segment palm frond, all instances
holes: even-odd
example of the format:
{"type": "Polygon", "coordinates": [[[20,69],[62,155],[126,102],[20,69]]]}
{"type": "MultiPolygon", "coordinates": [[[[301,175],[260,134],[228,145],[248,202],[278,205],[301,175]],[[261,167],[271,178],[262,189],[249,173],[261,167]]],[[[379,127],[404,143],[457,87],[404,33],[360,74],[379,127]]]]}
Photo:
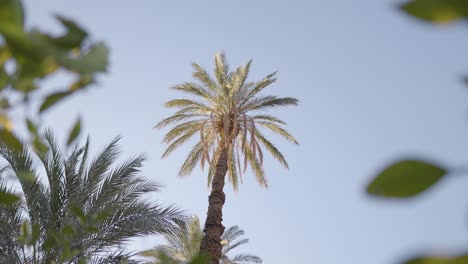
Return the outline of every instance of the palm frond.
{"type": "Polygon", "coordinates": [[[261,133],[257,131],[256,134],[256,136],[259,141],[272,156],[278,161],[287,169],[289,169],[289,166],[286,160],[281,152],[275,147],[273,143],[272,143],[267,139],[261,133]]]}
{"type": "Polygon", "coordinates": [[[179,176],[182,176],[189,175],[193,170],[199,161],[200,161],[202,153],[204,149],[204,146],[202,142],[198,142],[192,149],[183,164],[179,171],[179,176]]]}
{"type": "Polygon", "coordinates": [[[217,88],[217,84],[216,83],[211,77],[209,73],[202,67],[195,63],[192,63],[193,69],[194,67],[193,77],[199,81],[204,85],[210,89],[211,91],[216,92],[217,88]]]}
{"type": "Polygon", "coordinates": [[[281,136],[289,141],[293,142],[294,144],[299,145],[298,141],[287,131],[279,126],[273,123],[267,122],[257,122],[264,127],[265,127],[277,134],[281,136]]]}
{"type": "Polygon", "coordinates": [[[232,226],[225,230],[221,238],[230,242],[245,234],[244,230],[241,229],[237,226],[232,226]]]}
{"type": "Polygon", "coordinates": [[[277,123],[281,124],[286,125],[286,123],[280,119],[272,116],[270,115],[255,115],[251,117],[255,120],[268,121],[268,122],[277,123]]]}
{"type": "Polygon", "coordinates": [[[262,259],[257,256],[248,254],[240,254],[233,257],[235,258],[232,259],[234,263],[238,264],[259,263],[263,263],[262,259]]]}
{"type": "MultiPolygon", "coordinates": [[[[153,259],[147,264],[174,263],[180,264],[183,263],[192,263],[192,261],[198,258],[200,244],[204,235],[199,219],[195,216],[189,220],[185,225],[180,225],[175,233],[164,235],[167,244],[157,246],[149,250],[144,251],[137,253],[142,256],[153,259]]],[[[244,231],[237,226],[233,226],[227,229],[226,229],[222,236],[224,242],[220,264],[235,263],[261,263],[261,259],[254,255],[246,254],[242,254],[235,256],[232,258],[227,255],[231,250],[248,242],[248,239],[237,240],[238,237],[244,235],[244,231]]]]}
{"type": "MultiPolygon", "coordinates": [[[[145,195],[160,190],[159,184],[153,181],[146,181],[140,175],[144,156],[137,156],[124,162],[117,166],[113,165],[119,154],[117,143],[119,138],[115,139],[88,164],[89,139],[84,146],[75,146],[69,155],[62,154],[50,131],[44,136],[50,146],[45,154],[40,154],[39,158],[44,166],[45,177],[40,178],[33,167],[33,159],[27,147],[20,151],[12,150],[0,142],[0,154],[8,163],[7,169],[1,169],[0,173],[11,172],[17,177],[21,185],[22,202],[13,207],[5,208],[0,206],[0,258],[0,262],[14,260],[6,263],[43,263],[60,262],[81,263],[86,260],[90,263],[134,263],[131,255],[118,250],[130,239],[138,236],[154,234],[175,233],[179,224],[187,217],[178,207],[152,204],[142,199],[145,195]],[[24,246],[19,240],[22,224],[38,238],[30,241],[34,250],[24,250],[24,246]]],[[[8,190],[4,182],[0,179],[0,191],[8,190]]]]}
{"type": "Polygon", "coordinates": [[[217,80],[221,87],[225,88],[225,84],[227,83],[229,75],[229,66],[226,60],[225,52],[221,52],[215,55],[215,75],[217,80]]]}
{"type": "Polygon", "coordinates": [[[168,144],[162,158],[169,156],[175,149],[189,141],[190,138],[199,132],[201,142],[197,143],[192,149],[179,170],[179,176],[189,175],[198,163],[203,170],[207,162],[209,164],[208,173],[208,187],[211,183],[217,159],[221,149],[228,149],[228,179],[233,187],[237,190],[239,176],[242,182],[242,174],[249,164],[260,185],[267,185],[263,166],[264,154],[264,148],[287,169],[288,164],[279,150],[257,130],[261,126],[295,144],[299,143],[286,129],[281,126],[286,124],[283,120],[271,115],[260,112],[274,107],[298,105],[299,100],[292,97],[283,97],[259,94],[276,81],[275,72],[268,75],[258,82],[248,81],[252,60],[230,72],[225,54],[222,52],[215,55],[213,79],[208,72],[198,64],[193,63],[193,77],[197,83],[187,82],[174,86],[174,89],[184,92],[188,97],[167,101],[166,106],[170,108],[174,107],[180,110],[159,122],[155,127],[160,129],[167,126],[171,128],[164,136],[163,143],[168,144]],[[241,169],[241,159],[244,159],[244,170],[241,169]],[[255,115],[250,114],[255,111],[255,115]]]}
{"type": "Polygon", "coordinates": [[[173,86],[172,89],[180,91],[201,97],[208,101],[211,101],[213,96],[210,92],[210,91],[203,87],[194,83],[191,83],[187,82],[177,85],[173,86]]]}

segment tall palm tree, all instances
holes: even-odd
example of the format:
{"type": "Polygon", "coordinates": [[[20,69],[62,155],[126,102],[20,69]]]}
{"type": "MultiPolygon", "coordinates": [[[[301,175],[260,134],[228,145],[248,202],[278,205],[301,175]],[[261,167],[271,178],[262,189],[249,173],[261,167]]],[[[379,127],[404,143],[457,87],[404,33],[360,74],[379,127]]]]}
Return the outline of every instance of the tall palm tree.
{"type": "Polygon", "coordinates": [[[177,148],[194,136],[198,134],[199,140],[194,146],[179,171],[180,176],[189,175],[198,163],[203,168],[208,164],[208,183],[211,187],[207,216],[204,230],[205,234],[200,247],[201,251],[210,254],[210,264],[218,264],[222,253],[221,239],[224,229],[222,222],[222,210],[225,200],[224,188],[226,174],[235,191],[248,166],[252,169],[259,184],[268,187],[263,167],[263,154],[264,148],[287,169],[288,165],[283,155],[264,135],[260,128],[269,130],[298,145],[294,137],[282,127],[286,123],[275,117],[261,112],[271,108],[298,104],[298,100],[291,97],[263,96],[259,95],[265,88],[276,81],[274,77],[275,73],[269,75],[257,82],[247,82],[251,62],[234,70],[230,71],[223,52],[215,56],[215,81],[206,70],[197,64],[193,62],[193,76],[196,82],[188,82],[174,86],[173,89],[195,97],[171,100],[165,103],[167,107],[180,109],[176,113],[156,124],[156,128],[173,127],[162,139],[168,146],[162,157],[167,157],[177,148]]]}
{"type": "MultiPolygon", "coordinates": [[[[204,235],[198,217],[194,217],[184,225],[180,225],[177,232],[170,234],[165,234],[164,236],[168,244],[167,245],[159,246],[141,253],[141,255],[155,259],[154,261],[149,262],[149,264],[163,264],[168,263],[187,264],[197,257],[199,253],[200,245],[204,235]],[[161,253],[164,257],[164,260],[161,259],[161,253]]],[[[239,264],[262,263],[262,259],[257,256],[249,254],[238,254],[230,258],[228,254],[234,249],[242,245],[246,244],[249,240],[245,238],[241,239],[245,232],[237,226],[231,226],[222,234],[222,254],[220,258],[220,264],[239,264]]]]}
{"type": "MultiPolygon", "coordinates": [[[[137,236],[173,232],[183,218],[183,214],[176,208],[152,204],[142,199],[144,195],[160,190],[156,182],[145,181],[140,175],[140,170],[145,157],[137,156],[118,165],[114,165],[119,155],[118,143],[119,138],[115,139],[102,150],[93,160],[89,160],[89,141],[83,146],[76,146],[66,158],[60,151],[51,133],[47,132],[44,136],[50,147],[47,153],[34,156],[26,146],[20,151],[11,148],[0,142],[0,155],[8,163],[0,172],[0,179],[13,175],[18,179],[22,200],[8,207],[0,207],[0,263],[48,264],[53,263],[120,263],[124,260],[133,264],[129,254],[123,252],[121,248],[126,241],[137,236]]],[[[0,183],[0,189],[7,193],[13,193],[16,189],[7,185],[3,179],[0,183]]]]}

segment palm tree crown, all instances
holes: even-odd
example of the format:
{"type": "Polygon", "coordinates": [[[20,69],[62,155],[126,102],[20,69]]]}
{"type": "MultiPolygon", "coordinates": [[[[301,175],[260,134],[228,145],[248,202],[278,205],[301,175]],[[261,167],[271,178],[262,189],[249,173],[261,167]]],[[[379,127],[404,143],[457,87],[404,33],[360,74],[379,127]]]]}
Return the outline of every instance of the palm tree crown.
{"type": "MultiPolygon", "coordinates": [[[[114,165],[119,153],[117,145],[119,138],[115,139],[100,152],[94,160],[89,160],[89,142],[80,147],[76,146],[66,158],[58,148],[51,133],[46,133],[45,137],[50,147],[47,153],[38,155],[39,161],[35,160],[29,149],[25,147],[22,151],[14,150],[0,143],[0,154],[9,164],[0,171],[0,180],[5,178],[7,173],[13,174],[18,179],[23,199],[12,207],[0,207],[0,263],[120,263],[124,260],[131,264],[130,256],[122,251],[121,247],[123,243],[136,236],[172,232],[183,216],[178,209],[151,204],[141,199],[143,195],[160,190],[157,183],[143,180],[139,174],[144,157],[137,156],[118,165],[114,165]],[[44,171],[46,177],[40,177],[39,171],[44,171]],[[43,164],[40,169],[36,169],[35,164],[43,164]]],[[[10,193],[14,192],[3,180],[0,184],[0,189],[10,193]]]]}
{"type": "Polygon", "coordinates": [[[155,127],[160,128],[172,126],[171,130],[166,134],[163,140],[168,146],[162,157],[166,157],[178,147],[197,134],[199,135],[199,140],[194,146],[179,171],[180,176],[188,175],[198,163],[203,169],[205,164],[209,164],[208,185],[212,181],[215,171],[216,160],[221,148],[227,150],[229,180],[236,191],[239,181],[249,165],[253,171],[259,184],[268,187],[263,167],[263,150],[265,149],[287,169],[288,164],[283,155],[264,135],[259,128],[261,127],[271,131],[298,145],[295,138],[281,126],[287,124],[278,118],[261,112],[273,107],[285,106],[298,104],[298,100],[292,97],[260,96],[259,93],[276,81],[274,77],[275,73],[270,74],[258,82],[247,82],[251,62],[230,72],[224,53],[215,55],[215,80],[202,67],[195,63],[192,64],[194,69],[193,76],[197,82],[188,82],[174,86],[173,89],[192,95],[194,99],[176,99],[165,102],[167,107],[179,109],[175,114],[159,122],[155,127]]]}
{"type": "MultiPolygon", "coordinates": [[[[171,263],[184,264],[190,263],[199,254],[200,245],[204,235],[198,217],[194,217],[184,225],[180,225],[177,232],[164,235],[168,245],[159,246],[141,253],[141,255],[155,259],[155,260],[148,263],[155,264],[171,263]],[[161,253],[167,259],[161,260],[161,253]]],[[[237,226],[231,226],[222,234],[222,255],[220,259],[220,264],[239,264],[262,263],[261,257],[249,254],[239,254],[229,257],[228,254],[234,249],[249,242],[248,238],[240,238],[246,233],[237,226]]]]}

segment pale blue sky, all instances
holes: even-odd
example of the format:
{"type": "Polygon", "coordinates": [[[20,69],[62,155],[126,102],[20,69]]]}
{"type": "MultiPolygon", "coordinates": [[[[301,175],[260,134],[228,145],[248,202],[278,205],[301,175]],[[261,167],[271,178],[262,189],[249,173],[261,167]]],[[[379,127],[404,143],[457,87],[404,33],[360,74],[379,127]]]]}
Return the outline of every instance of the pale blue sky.
{"type": "MultiPolygon", "coordinates": [[[[159,160],[164,148],[160,143],[164,131],[152,130],[154,124],[171,112],[163,108],[163,102],[178,95],[168,87],[191,79],[191,62],[195,61],[211,70],[214,53],[224,49],[233,67],[253,58],[251,77],[257,79],[278,69],[278,81],[268,93],[298,97],[302,103],[296,108],[274,110],[278,115],[289,121],[289,128],[302,144],[298,148],[278,138],[274,139],[288,158],[291,170],[286,172],[270,159],[266,159],[266,169],[270,182],[270,190],[261,189],[250,176],[237,194],[227,187],[227,201],[224,212],[225,226],[237,224],[246,231],[251,243],[242,250],[260,255],[266,264],[301,263],[337,264],[348,263],[371,264],[396,262],[406,256],[426,250],[447,249],[461,249],[468,243],[466,199],[467,178],[458,177],[445,181],[423,198],[406,203],[373,200],[364,194],[365,185],[384,164],[403,155],[429,157],[443,161],[452,166],[467,164],[468,130],[468,91],[460,81],[460,76],[468,71],[468,62],[465,56],[468,38],[466,25],[435,28],[406,17],[395,8],[396,1],[363,0],[359,1],[245,1],[99,1],[27,0],[28,23],[58,32],[59,28],[51,15],[57,12],[77,20],[98,39],[105,40],[111,47],[111,67],[108,75],[102,76],[99,87],[83,93],[48,113],[46,120],[62,139],[74,120],[68,118],[80,113],[85,121],[85,133],[90,133],[94,146],[102,146],[118,134],[123,135],[124,156],[146,152],[149,157],[143,172],[148,177],[154,177],[167,186],[155,199],[179,205],[204,219],[207,206],[206,176],[200,169],[184,180],[175,176],[187,149],[182,149],[166,160],[159,160]]],[[[132,248],[145,248],[156,244],[157,239],[149,238],[135,243],[132,248]]],[[[56,88],[61,82],[49,84],[56,88]]]]}

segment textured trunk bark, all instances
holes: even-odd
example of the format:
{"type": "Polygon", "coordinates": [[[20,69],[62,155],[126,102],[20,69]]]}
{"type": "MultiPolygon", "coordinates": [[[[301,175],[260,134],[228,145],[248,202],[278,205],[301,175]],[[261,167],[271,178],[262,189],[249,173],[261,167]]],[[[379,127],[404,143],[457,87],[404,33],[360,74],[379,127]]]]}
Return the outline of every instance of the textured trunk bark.
{"type": "Polygon", "coordinates": [[[220,149],[219,156],[215,169],[215,173],[213,179],[211,193],[209,197],[209,205],[204,229],[205,235],[201,243],[200,252],[208,254],[209,258],[209,264],[219,264],[222,250],[221,241],[221,236],[224,231],[224,227],[222,224],[222,210],[225,200],[225,195],[223,191],[225,183],[225,177],[228,169],[227,164],[227,148],[220,149]]]}

